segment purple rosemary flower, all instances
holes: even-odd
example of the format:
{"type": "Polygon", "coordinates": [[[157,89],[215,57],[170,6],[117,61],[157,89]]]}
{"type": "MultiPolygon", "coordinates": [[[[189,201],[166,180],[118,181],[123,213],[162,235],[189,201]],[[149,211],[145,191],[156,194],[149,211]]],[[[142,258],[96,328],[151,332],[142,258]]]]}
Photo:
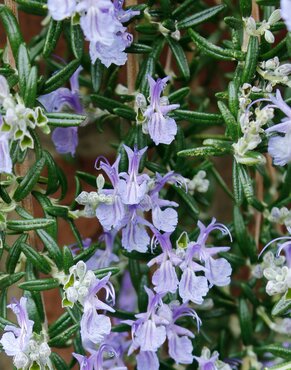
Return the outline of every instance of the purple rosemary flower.
{"type": "Polygon", "coordinates": [[[140,203],[144,198],[146,194],[147,190],[147,184],[150,178],[147,174],[139,174],[139,167],[140,161],[143,155],[147,151],[147,146],[141,150],[138,150],[135,146],[134,150],[124,145],[124,148],[127,154],[128,160],[128,172],[119,174],[120,178],[119,183],[119,191],[123,204],[132,205],[136,205],[140,203]]]}
{"type": "Polygon", "coordinates": [[[170,233],[165,233],[162,235],[158,233],[156,236],[159,243],[162,249],[162,253],[158,256],[152,259],[148,264],[149,268],[155,264],[159,265],[159,267],[154,273],[152,277],[152,282],[155,286],[154,290],[158,293],[175,293],[177,289],[179,282],[175,268],[178,265],[183,261],[176,255],[177,254],[173,251],[170,239],[170,233]]]}
{"type": "Polygon", "coordinates": [[[83,31],[86,38],[91,42],[98,42],[104,45],[110,46],[113,44],[116,31],[121,25],[115,15],[115,9],[112,2],[109,0],[82,0],[77,3],[76,10],[81,16],[80,23],[83,31]]]}
{"type": "Polygon", "coordinates": [[[227,364],[219,360],[219,353],[215,351],[211,354],[210,350],[208,348],[204,347],[202,350],[201,356],[200,357],[194,356],[195,360],[197,361],[199,365],[198,370],[219,370],[217,369],[226,370],[231,370],[231,367],[227,364]]]}
{"type": "Polygon", "coordinates": [[[183,271],[181,279],[179,285],[179,294],[183,301],[185,303],[190,301],[197,304],[203,304],[204,296],[208,293],[209,289],[208,285],[207,278],[203,276],[197,276],[194,272],[203,271],[206,269],[204,267],[193,261],[193,257],[194,253],[193,249],[190,245],[187,249],[184,261],[181,263],[180,267],[183,271]]]}
{"type": "Polygon", "coordinates": [[[165,96],[161,98],[161,94],[165,87],[170,77],[166,77],[162,79],[157,79],[157,82],[150,76],[148,76],[148,79],[150,87],[150,99],[149,97],[150,104],[144,112],[145,121],[143,124],[143,132],[148,133],[156,145],[161,144],[170,144],[174,139],[177,132],[177,126],[175,120],[166,115],[171,111],[179,108],[179,104],[175,104],[169,105],[168,99],[165,96]]]}
{"type": "Polygon", "coordinates": [[[155,370],[159,370],[160,366],[159,360],[157,355],[156,352],[150,351],[140,351],[138,355],[136,356],[137,364],[137,370],[150,370],[148,369],[155,370]]]}
{"type": "Polygon", "coordinates": [[[54,20],[59,21],[64,19],[68,17],[71,17],[75,10],[76,4],[76,0],[61,0],[63,1],[55,0],[48,0],[47,4],[48,8],[50,14],[54,20]]]}
{"type": "Polygon", "coordinates": [[[173,302],[169,305],[164,304],[159,308],[158,315],[161,317],[167,322],[166,326],[166,333],[168,341],[169,353],[170,357],[174,359],[177,364],[192,364],[193,360],[193,354],[192,356],[193,346],[191,340],[188,338],[194,338],[194,335],[191,331],[180,326],[175,323],[178,319],[182,317],[189,316],[195,319],[199,330],[201,322],[196,312],[185,304],[181,305],[177,302],[173,302]]]}
{"type": "MultiPolygon", "coordinates": [[[[39,102],[43,105],[47,112],[59,112],[67,108],[79,114],[83,114],[83,108],[81,104],[79,93],[79,84],[78,79],[79,75],[82,70],[80,66],[72,76],[70,80],[71,89],[65,88],[60,88],[56,90],[51,93],[38,97],[39,102]]],[[[69,153],[74,156],[78,142],[78,127],[67,127],[69,128],[58,127],[53,131],[52,135],[52,139],[58,153],[63,154],[69,153]]]]}
{"type": "Polygon", "coordinates": [[[126,11],[122,9],[124,2],[124,0],[114,0],[113,3],[114,5],[116,18],[122,23],[126,23],[127,22],[132,18],[140,14],[140,11],[134,11],[130,9],[126,10],[126,11]]]}
{"type": "Polygon", "coordinates": [[[285,22],[288,30],[291,32],[291,1],[289,0],[281,0],[280,4],[281,10],[281,15],[285,22]]]}
{"type": "Polygon", "coordinates": [[[137,307],[137,295],[132,283],[130,275],[128,270],[125,270],[124,274],[122,278],[121,286],[119,291],[120,291],[118,299],[118,308],[125,311],[129,312],[133,312],[136,311],[137,307]]]}
{"type": "Polygon", "coordinates": [[[17,369],[19,369],[27,366],[31,363],[29,356],[29,343],[32,338],[32,334],[34,322],[31,320],[29,320],[26,306],[27,304],[27,298],[23,297],[18,301],[15,299],[13,299],[11,304],[7,306],[13,311],[16,316],[18,324],[18,327],[10,325],[6,325],[4,329],[4,333],[0,341],[6,354],[13,357],[13,362],[17,369]]]}
{"type": "Polygon", "coordinates": [[[118,168],[120,160],[120,156],[118,156],[114,164],[110,165],[106,159],[102,157],[98,158],[96,162],[99,167],[95,167],[104,171],[111,182],[113,189],[103,189],[104,178],[98,186],[98,192],[91,196],[92,202],[89,201],[90,195],[81,193],[76,200],[81,204],[85,205],[85,213],[87,213],[90,217],[94,209],[97,217],[105,231],[116,230],[122,230],[122,245],[129,251],[135,250],[141,252],[146,252],[150,242],[150,238],[147,231],[147,227],[154,232],[157,230],[168,232],[174,231],[178,221],[177,212],[171,207],[178,207],[177,203],[164,200],[159,197],[159,193],[167,183],[174,183],[179,184],[183,182],[183,178],[171,171],[164,176],[157,174],[155,178],[151,178],[146,174],[139,173],[139,167],[140,161],[147,148],[133,150],[126,146],[124,146],[128,159],[129,164],[127,172],[119,172],[118,168]],[[144,214],[150,211],[152,212],[152,224],[144,218],[144,214]]]}
{"type": "Polygon", "coordinates": [[[129,349],[128,355],[132,354],[135,350],[140,349],[140,351],[145,351],[156,352],[161,345],[165,342],[166,338],[166,330],[163,324],[166,321],[162,319],[157,315],[157,309],[162,303],[162,295],[158,294],[154,294],[150,289],[145,286],[145,290],[148,296],[148,304],[146,313],[141,313],[134,315],[137,319],[136,321],[128,320],[124,322],[131,326],[132,326],[132,343],[129,349]]]}
{"type": "Polygon", "coordinates": [[[85,356],[79,354],[73,353],[73,355],[78,361],[80,366],[80,370],[127,370],[127,367],[122,364],[120,365],[118,362],[118,355],[113,347],[103,342],[98,349],[91,354],[89,358],[85,356]],[[108,362],[106,359],[106,357],[111,359],[108,362]]]}
{"type": "Polygon", "coordinates": [[[279,90],[276,90],[276,97],[270,95],[270,99],[273,104],[269,106],[280,109],[286,116],[280,123],[273,126],[264,131],[269,134],[275,132],[286,135],[282,135],[272,136],[269,140],[268,147],[268,151],[274,160],[275,165],[283,166],[291,161],[291,108],[287,105],[283,99],[279,90]]]}
{"type": "Polygon", "coordinates": [[[110,282],[109,283],[110,273],[107,276],[100,280],[96,278],[95,282],[91,285],[88,293],[83,300],[83,304],[84,310],[80,325],[81,327],[81,332],[82,342],[84,347],[87,351],[91,352],[96,350],[96,345],[102,342],[106,335],[110,334],[111,328],[111,323],[110,319],[106,316],[102,314],[98,314],[96,310],[104,310],[114,312],[114,309],[107,304],[101,301],[97,296],[97,294],[100,290],[105,289],[107,302],[110,298],[115,303],[115,294],[114,289],[110,282]]]}
{"type": "Polygon", "coordinates": [[[232,240],[231,234],[226,226],[220,223],[216,223],[216,219],[214,217],[211,222],[207,227],[199,220],[197,224],[200,230],[200,233],[198,237],[196,242],[190,242],[193,253],[193,256],[199,260],[205,263],[205,275],[208,280],[210,284],[210,287],[214,285],[219,286],[227,286],[230,282],[230,276],[232,271],[231,266],[227,260],[223,258],[214,259],[213,256],[220,252],[228,251],[231,247],[207,247],[206,242],[208,238],[210,233],[214,230],[219,230],[225,235],[229,235],[230,239],[232,240]]]}
{"type": "Polygon", "coordinates": [[[2,117],[0,114],[0,159],[1,157],[0,166],[0,174],[3,173],[11,174],[13,165],[12,162],[10,155],[10,151],[9,136],[7,133],[1,131],[2,121],[2,117]]]}

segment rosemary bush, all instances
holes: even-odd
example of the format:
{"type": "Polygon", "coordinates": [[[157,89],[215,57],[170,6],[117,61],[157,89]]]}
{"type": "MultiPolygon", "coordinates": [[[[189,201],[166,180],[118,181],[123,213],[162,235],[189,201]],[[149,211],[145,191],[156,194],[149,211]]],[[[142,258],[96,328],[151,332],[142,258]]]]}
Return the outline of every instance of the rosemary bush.
{"type": "Polygon", "coordinates": [[[261,0],[219,1],[167,0],[142,2],[115,0],[8,0],[0,6],[0,17],[8,42],[0,52],[0,252],[3,270],[0,277],[0,303],[1,351],[12,359],[14,369],[48,369],[67,370],[79,365],[82,370],[121,369],[155,370],[178,369],[222,370],[237,369],[291,369],[291,237],[290,187],[291,183],[291,110],[290,106],[291,66],[288,62],[291,51],[291,0],[261,0]],[[103,126],[113,127],[110,145],[116,153],[116,159],[99,157],[89,174],[82,167],[74,174],[75,184],[66,175],[50,152],[43,147],[43,134],[50,135],[57,152],[73,161],[78,155],[78,127],[96,127],[96,147],[103,126]],[[56,321],[48,322],[42,292],[55,289],[61,297],[62,313],[56,321]],[[42,20],[43,30],[26,43],[18,22],[18,12],[33,14],[36,23],[42,20]],[[76,227],[76,219],[93,218],[103,231],[98,239],[92,240],[76,227]],[[60,219],[67,223],[76,240],[74,245],[59,245],[60,219]],[[77,190],[72,204],[63,203],[69,186],[77,190]],[[6,299],[12,286],[20,287],[21,297],[6,299]],[[59,348],[69,348],[72,354],[70,362],[65,361],[59,348]],[[231,205],[233,214],[215,212],[214,202],[222,209],[231,205]],[[44,213],[40,219],[34,216],[33,205],[38,204],[44,213]],[[58,56],[57,44],[61,38],[66,46],[63,54],[58,56]],[[225,193],[226,199],[216,199],[218,187],[225,193]],[[12,322],[6,317],[11,309],[17,320],[12,322]],[[42,242],[41,251],[35,244],[42,242]],[[227,180],[232,173],[232,183],[227,180]]]}

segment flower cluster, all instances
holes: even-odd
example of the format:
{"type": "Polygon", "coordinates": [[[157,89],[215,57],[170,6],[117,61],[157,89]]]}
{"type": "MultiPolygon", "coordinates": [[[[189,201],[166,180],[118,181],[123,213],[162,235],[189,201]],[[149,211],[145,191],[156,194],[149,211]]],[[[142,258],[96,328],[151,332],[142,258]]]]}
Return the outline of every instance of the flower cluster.
{"type": "Polygon", "coordinates": [[[84,214],[88,217],[92,217],[96,216],[106,232],[114,230],[117,231],[122,230],[122,246],[129,251],[146,252],[150,241],[150,237],[147,232],[146,227],[150,228],[154,232],[157,230],[165,232],[171,232],[175,230],[178,221],[177,212],[172,208],[178,206],[176,202],[165,200],[160,198],[159,194],[162,188],[168,183],[175,183],[184,181],[182,177],[171,172],[163,176],[157,173],[155,177],[151,179],[148,174],[140,174],[139,169],[140,161],[147,148],[140,150],[136,148],[133,150],[124,145],[125,150],[128,158],[128,172],[119,172],[120,154],[112,166],[104,157],[100,158],[95,162],[100,166],[97,168],[104,171],[108,177],[114,189],[104,189],[104,177],[97,177],[97,192],[81,192],[76,201],[80,204],[85,205],[84,214]],[[152,223],[147,220],[144,214],[151,211],[152,223]]]}
{"type": "Polygon", "coordinates": [[[277,90],[275,97],[270,94],[270,98],[272,105],[270,106],[278,109],[287,116],[278,124],[276,124],[264,131],[268,134],[273,133],[279,133],[279,135],[272,136],[269,140],[268,147],[268,151],[274,160],[275,165],[283,166],[291,161],[291,109],[286,103],[283,99],[279,90],[277,90]]]}
{"type": "Polygon", "coordinates": [[[262,136],[261,136],[264,132],[263,126],[265,126],[274,116],[274,109],[268,106],[261,108],[256,108],[254,112],[251,111],[250,108],[252,104],[249,98],[250,93],[254,90],[248,84],[244,84],[241,89],[240,106],[241,110],[239,120],[241,129],[243,136],[239,138],[237,142],[233,144],[234,154],[237,162],[245,164],[252,164],[256,160],[264,163],[264,157],[257,155],[255,159],[252,151],[260,144],[262,140],[262,136]]]}
{"type": "Polygon", "coordinates": [[[170,357],[174,359],[177,364],[190,364],[194,361],[192,353],[193,349],[192,343],[190,339],[195,336],[191,331],[180,326],[176,322],[180,317],[189,316],[195,319],[199,329],[200,320],[194,310],[183,304],[181,306],[178,301],[173,301],[169,304],[163,303],[162,299],[164,295],[159,293],[155,294],[149,289],[145,287],[148,297],[147,312],[136,314],[136,320],[127,320],[126,323],[132,327],[132,343],[129,349],[128,355],[139,349],[139,353],[137,356],[137,366],[138,370],[144,370],[148,369],[155,370],[159,370],[159,361],[156,353],[161,346],[168,340],[168,349],[170,357]]]}
{"type": "Polygon", "coordinates": [[[137,122],[142,124],[142,129],[145,134],[149,134],[155,145],[164,144],[170,144],[174,139],[177,132],[177,126],[175,120],[167,115],[168,113],[175,109],[179,108],[179,104],[169,104],[168,98],[165,96],[161,97],[161,94],[170,78],[169,76],[156,81],[150,76],[148,76],[148,80],[150,88],[149,106],[147,106],[147,102],[145,96],[139,93],[136,97],[136,104],[138,112],[137,115],[137,122]]]}
{"type": "MultiPolygon", "coordinates": [[[[60,88],[48,94],[40,96],[38,100],[43,106],[47,112],[59,112],[65,109],[69,109],[76,113],[81,114],[83,113],[83,109],[80,98],[79,93],[79,80],[78,82],[79,75],[82,70],[80,66],[70,79],[70,89],[66,88],[60,88]]],[[[74,156],[78,142],[78,127],[57,127],[52,134],[52,139],[57,151],[61,154],[69,153],[74,156]]]]}
{"type": "Polygon", "coordinates": [[[100,290],[104,289],[106,293],[106,301],[110,300],[114,305],[115,299],[115,293],[112,284],[109,282],[110,274],[100,280],[94,276],[93,271],[87,269],[86,265],[83,261],[79,261],[76,265],[70,268],[70,273],[67,280],[64,285],[64,290],[63,307],[71,307],[78,302],[83,308],[83,313],[80,325],[81,327],[81,335],[83,346],[87,351],[94,354],[97,349],[97,347],[111,331],[111,323],[109,318],[103,314],[97,313],[97,310],[104,310],[114,312],[114,309],[99,299],[97,295],[100,290]]]}
{"type": "Polygon", "coordinates": [[[218,359],[219,358],[219,354],[216,350],[211,354],[210,350],[206,347],[203,347],[200,357],[194,356],[195,360],[197,361],[199,365],[198,370],[206,370],[210,369],[217,370],[231,370],[231,366],[218,359]]]}
{"type": "Polygon", "coordinates": [[[28,370],[33,368],[53,370],[53,368],[49,358],[51,351],[43,335],[37,335],[33,330],[34,322],[29,319],[27,309],[27,298],[23,297],[19,301],[13,299],[11,304],[7,306],[9,307],[17,317],[18,327],[13,325],[6,325],[4,329],[4,333],[0,341],[6,354],[13,357],[13,363],[16,369],[28,370]]]}
{"type": "Polygon", "coordinates": [[[266,291],[270,296],[278,294],[283,294],[287,292],[291,287],[291,237],[281,237],[274,240],[267,244],[261,253],[273,243],[277,241],[284,241],[279,247],[275,257],[271,251],[266,253],[263,258],[263,262],[254,269],[253,273],[257,278],[261,278],[263,275],[268,281],[266,287],[266,291]],[[285,256],[279,256],[282,250],[286,251],[285,252],[285,256]]]}
{"type": "Polygon", "coordinates": [[[48,120],[43,111],[40,107],[33,109],[25,107],[23,101],[19,95],[11,96],[9,86],[7,81],[4,77],[0,75],[0,106],[5,112],[5,114],[0,114],[0,173],[12,173],[12,162],[9,151],[11,141],[19,142],[20,149],[24,151],[28,148],[34,148],[34,142],[30,130],[38,127],[42,129],[45,134],[51,133],[48,124],[48,120]]]}
{"type": "Polygon", "coordinates": [[[257,27],[256,20],[252,17],[249,17],[244,19],[245,28],[246,32],[250,35],[259,37],[264,35],[265,40],[269,43],[274,43],[275,39],[274,36],[270,30],[270,27],[276,23],[281,19],[281,12],[279,8],[272,13],[267,21],[265,20],[264,19],[257,29],[257,27]]]}
{"type": "Polygon", "coordinates": [[[186,233],[182,234],[177,242],[177,248],[175,251],[172,247],[169,233],[156,235],[157,239],[163,251],[159,256],[152,259],[147,266],[159,265],[152,277],[152,282],[157,293],[174,293],[178,290],[183,303],[191,302],[202,305],[204,297],[212,286],[227,286],[230,282],[230,276],[232,271],[231,266],[225,258],[212,258],[219,253],[229,251],[230,247],[207,247],[206,242],[210,233],[214,230],[219,230],[225,234],[230,234],[227,228],[224,225],[217,223],[215,219],[206,227],[202,222],[198,221],[198,226],[200,230],[199,236],[195,242],[190,242],[186,233]],[[178,266],[182,273],[180,281],[176,272],[178,266]]]}
{"type": "Polygon", "coordinates": [[[199,170],[197,174],[195,174],[191,180],[189,179],[185,179],[188,193],[191,195],[194,195],[194,192],[198,192],[203,193],[207,192],[210,184],[209,180],[206,177],[207,173],[203,170],[199,170]]]}
{"type": "Polygon", "coordinates": [[[123,23],[127,22],[133,17],[139,14],[139,11],[135,11],[129,10],[125,11],[122,9],[123,1],[115,0],[113,4],[110,0],[102,0],[98,1],[90,0],[66,0],[61,3],[57,0],[48,0],[48,7],[50,14],[54,20],[62,20],[72,16],[72,22],[76,23],[78,19],[85,36],[90,43],[90,53],[92,64],[98,59],[108,68],[111,64],[122,65],[126,64],[127,56],[124,50],[132,44],[133,39],[132,35],[126,31],[126,27],[123,26],[123,23]]]}
{"type": "Polygon", "coordinates": [[[290,234],[291,232],[291,210],[287,210],[289,209],[285,207],[280,208],[280,209],[277,207],[273,207],[268,218],[272,222],[277,223],[281,225],[285,225],[285,226],[290,234]]]}
{"type": "Polygon", "coordinates": [[[287,63],[281,64],[278,57],[273,58],[262,62],[258,65],[257,70],[258,74],[263,77],[267,84],[264,89],[268,92],[272,92],[273,87],[279,84],[285,85],[291,88],[291,81],[290,77],[291,71],[291,64],[287,63]]]}

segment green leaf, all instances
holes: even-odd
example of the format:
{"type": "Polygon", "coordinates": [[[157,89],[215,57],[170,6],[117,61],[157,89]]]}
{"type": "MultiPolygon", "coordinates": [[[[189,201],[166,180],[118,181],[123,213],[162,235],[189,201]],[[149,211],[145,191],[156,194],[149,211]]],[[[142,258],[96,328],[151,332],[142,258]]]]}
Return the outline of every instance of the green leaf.
{"type": "Polygon", "coordinates": [[[62,22],[60,21],[56,21],[51,18],[49,24],[43,48],[43,54],[44,58],[48,58],[55,49],[58,41],[60,37],[62,30],[62,22]]]}
{"type": "Polygon", "coordinates": [[[79,171],[76,172],[77,177],[95,188],[97,187],[96,182],[96,176],[89,174],[85,172],[79,171]]]}
{"type": "Polygon", "coordinates": [[[59,317],[58,317],[56,321],[50,325],[49,326],[48,332],[50,337],[54,337],[60,334],[69,326],[73,323],[72,317],[70,316],[69,312],[65,312],[59,317]]]}
{"type": "Polygon", "coordinates": [[[63,267],[66,274],[69,274],[69,270],[74,264],[74,260],[71,249],[69,247],[65,246],[64,245],[63,252],[63,267]]]}
{"type": "Polygon", "coordinates": [[[9,274],[13,274],[17,265],[18,264],[21,252],[21,244],[25,242],[27,239],[28,235],[26,234],[22,234],[14,243],[10,249],[9,252],[9,254],[6,261],[6,269],[9,274]]]}
{"type": "Polygon", "coordinates": [[[107,267],[109,268],[105,268],[99,269],[94,271],[95,276],[99,279],[100,279],[106,276],[110,273],[111,275],[115,275],[119,273],[120,271],[121,270],[117,267],[107,267]]]}
{"type": "Polygon", "coordinates": [[[241,298],[239,301],[239,317],[241,330],[241,334],[242,340],[245,345],[248,345],[252,344],[253,340],[253,330],[252,319],[252,315],[249,308],[247,303],[246,300],[241,298]]]}
{"type": "Polygon", "coordinates": [[[218,106],[223,118],[225,123],[226,123],[227,129],[227,137],[228,135],[235,141],[237,141],[239,133],[239,127],[240,127],[237,121],[228,108],[222,101],[218,101],[218,106]]]}
{"type": "Polygon", "coordinates": [[[250,236],[247,230],[245,225],[243,216],[238,206],[234,206],[234,210],[233,214],[234,220],[234,227],[236,239],[238,243],[240,249],[242,253],[245,257],[249,257],[252,263],[257,263],[258,253],[254,240],[250,238],[250,236]]]}
{"type": "Polygon", "coordinates": [[[22,97],[25,97],[26,87],[31,69],[29,54],[25,44],[24,43],[19,46],[17,62],[18,75],[19,79],[19,83],[20,93],[22,97]]]}
{"type": "Polygon", "coordinates": [[[3,290],[7,288],[15,283],[21,279],[25,274],[24,272],[19,272],[14,274],[8,275],[10,274],[4,274],[0,275],[0,290],[3,290]]]}
{"type": "Polygon", "coordinates": [[[267,367],[263,370],[290,370],[291,368],[291,361],[283,363],[271,367],[267,367]]]}
{"type": "Polygon", "coordinates": [[[120,117],[124,118],[131,121],[135,121],[136,119],[136,113],[133,109],[129,108],[123,109],[125,108],[116,108],[112,110],[114,111],[113,112],[120,117]]]}
{"type": "Polygon", "coordinates": [[[42,91],[40,92],[43,94],[47,94],[63,86],[69,79],[80,65],[80,62],[77,58],[69,63],[60,70],[51,76],[45,83],[42,91]]]}
{"type": "Polygon", "coordinates": [[[192,217],[196,220],[199,213],[199,209],[193,197],[189,194],[183,189],[177,186],[172,186],[172,187],[182,200],[184,203],[186,207],[186,210],[190,215],[192,217]]]}
{"type": "Polygon", "coordinates": [[[46,113],[46,117],[48,118],[48,124],[52,126],[61,127],[68,127],[79,126],[86,118],[86,116],[73,114],[67,113],[46,113]]]}
{"type": "Polygon", "coordinates": [[[177,27],[179,29],[184,29],[196,26],[203,23],[214,17],[225,9],[227,7],[224,5],[219,5],[207,9],[197,13],[191,15],[178,22],[177,27]]]}
{"type": "Polygon", "coordinates": [[[107,110],[111,113],[114,113],[114,109],[117,108],[127,109],[127,106],[117,101],[100,95],[94,94],[92,94],[91,97],[92,100],[100,109],[107,110]]]}
{"type": "Polygon", "coordinates": [[[62,357],[57,354],[58,353],[52,352],[50,357],[52,361],[52,362],[56,369],[61,370],[68,370],[70,369],[68,365],[66,363],[62,358],[62,357]]]}
{"type": "Polygon", "coordinates": [[[75,58],[80,59],[82,58],[84,46],[84,38],[82,30],[80,25],[78,24],[74,24],[74,17],[71,17],[70,33],[71,39],[71,47],[75,58]]]}
{"type": "Polygon", "coordinates": [[[248,172],[246,168],[243,166],[239,164],[237,164],[238,168],[238,172],[240,181],[241,181],[243,191],[248,203],[258,210],[262,212],[264,209],[264,207],[261,202],[260,202],[255,198],[253,186],[251,177],[250,177],[248,172]]]}
{"type": "Polygon", "coordinates": [[[0,18],[4,27],[7,37],[8,37],[15,60],[17,60],[18,56],[18,50],[21,44],[24,42],[23,37],[20,30],[18,22],[16,18],[10,9],[6,6],[2,4],[0,4],[0,18]]]}
{"type": "Polygon", "coordinates": [[[125,52],[128,53],[140,54],[144,54],[152,52],[152,47],[148,46],[148,45],[136,43],[132,43],[128,48],[126,48],[125,52]]]}
{"type": "Polygon", "coordinates": [[[47,9],[46,2],[45,2],[41,0],[15,0],[16,3],[19,4],[19,9],[26,12],[30,14],[34,14],[44,16],[47,14],[47,9]]]}
{"type": "Polygon", "coordinates": [[[271,313],[272,313],[273,316],[281,316],[285,315],[290,311],[291,307],[291,301],[290,297],[288,300],[288,292],[286,292],[281,298],[274,306],[271,313]]]}
{"type": "Polygon", "coordinates": [[[59,283],[57,279],[51,278],[46,278],[48,279],[44,279],[30,280],[19,284],[19,288],[24,290],[33,291],[41,291],[53,289],[59,287],[60,284],[59,283]]]}
{"type": "Polygon", "coordinates": [[[225,49],[220,47],[213,44],[203,37],[201,36],[197,33],[190,29],[189,31],[188,29],[189,34],[193,41],[197,46],[200,49],[206,54],[214,58],[222,60],[239,60],[239,61],[244,59],[244,55],[245,54],[240,51],[231,49],[225,49]]]}
{"type": "Polygon", "coordinates": [[[184,79],[188,80],[190,77],[190,72],[187,59],[183,49],[178,41],[177,41],[170,37],[167,37],[167,41],[174,56],[177,63],[179,69],[184,79]]]}
{"type": "Polygon", "coordinates": [[[181,151],[176,154],[181,157],[186,157],[191,156],[189,157],[203,156],[201,157],[210,156],[220,156],[225,154],[229,154],[230,152],[229,148],[225,147],[226,148],[221,148],[219,149],[212,146],[206,146],[202,147],[198,147],[181,151]]]}
{"type": "Polygon", "coordinates": [[[93,89],[96,93],[100,90],[102,82],[102,79],[104,71],[104,66],[98,58],[94,64],[91,64],[91,74],[93,89]]]}
{"type": "Polygon", "coordinates": [[[245,83],[252,83],[253,79],[255,76],[258,61],[259,53],[259,41],[258,37],[254,36],[250,36],[249,42],[246,56],[244,68],[242,74],[241,81],[241,85],[245,83]]]}
{"type": "Polygon", "coordinates": [[[72,326],[64,331],[60,334],[54,337],[49,339],[48,345],[51,347],[55,347],[59,348],[65,346],[72,336],[79,328],[79,324],[76,324],[72,326]]]}
{"type": "Polygon", "coordinates": [[[243,28],[243,23],[241,19],[236,18],[232,16],[227,16],[229,17],[225,17],[224,20],[226,24],[235,30],[239,30],[243,28]]]}
{"type": "Polygon", "coordinates": [[[38,181],[41,173],[45,164],[45,158],[41,158],[41,159],[34,163],[34,165],[29,169],[27,173],[22,180],[15,192],[13,197],[15,201],[19,202],[23,199],[31,192],[35,185],[38,181]]]}
{"type": "Polygon", "coordinates": [[[36,98],[37,92],[37,85],[38,71],[36,66],[33,66],[30,71],[26,85],[24,97],[23,96],[25,106],[29,108],[33,108],[35,105],[36,98]]]}
{"type": "Polygon", "coordinates": [[[21,243],[21,247],[22,251],[30,262],[40,271],[48,275],[51,270],[51,267],[47,260],[42,255],[27,244],[25,243],[21,243]]]}
{"type": "Polygon", "coordinates": [[[197,112],[193,111],[181,110],[178,109],[174,111],[175,118],[179,120],[186,120],[190,122],[191,123],[200,124],[208,126],[217,125],[221,125],[224,123],[222,115],[210,113],[197,112]]]}
{"type": "Polygon", "coordinates": [[[45,157],[46,164],[48,171],[48,181],[47,186],[46,195],[49,195],[55,193],[58,189],[59,185],[59,181],[57,171],[57,166],[53,158],[49,152],[45,150],[43,152],[44,159],[45,157]]]}
{"type": "Polygon", "coordinates": [[[184,100],[183,99],[190,93],[190,88],[188,87],[184,87],[182,88],[177,90],[168,95],[168,98],[171,104],[179,102],[184,100]]]}
{"type": "Polygon", "coordinates": [[[33,218],[35,219],[27,220],[8,220],[7,223],[7,227],[11,230],[18,231],[22,231],[20,232],[44,228],[53,225],[55,222],[55,220],[51,219],[37,218],[33,218]]]}
{"type": "Polygon", "coordinates": [[[239,2],[241,14],[242,14],[242,17],[247,17],[251,16],[252,10],[252,0],[240,0],[239,2]]]}
{"type": "MultiPolygon", "coordinates": [[[[40,229],[42,230],[37,230],[37,234],[43,243],[45,247],[48,252],[49,256],[56,264],[59,269],[62,269],[62,254],[60,249],[57,243],[52,237],[51,235],[46,232],[47,231],[40,229]]],[[[52,221],[56,222],[54,220],[47,219],[48,221],[52,221]]]]}
{"type": "Polygon", "coordinates": [[[291,357],[291,349],[282,347],[282,345],[270,344],[271,345],[267,345],[260,347],[254,348],[254,351],[259,354],[272,353],[274,356],[289,360],[291,357]]]}

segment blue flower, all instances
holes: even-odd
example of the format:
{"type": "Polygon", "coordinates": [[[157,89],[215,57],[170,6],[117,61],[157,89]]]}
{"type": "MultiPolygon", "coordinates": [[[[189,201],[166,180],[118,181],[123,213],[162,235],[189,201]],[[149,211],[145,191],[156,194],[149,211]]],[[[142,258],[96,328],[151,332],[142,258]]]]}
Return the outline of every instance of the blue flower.
{"type": "Polygon", "coordinates": [[[288,30],[291,32],[291,4],[290,0],[281,0],[280,4],[281,10],[281,15],[285,22],[288,30]]]}
{"type": "MultiPolygon", "coordinates": [[[[43,105],[47,112],[59,112],[67,107],[73,111],[79,114],[83,114],[83,108],[80,100],[79,91],[79,84],[78,79],[79,75],[82,70],[80,66],[72,76],[70,80],[71,89],[65,88],[60,88],[56,90],[49,94],[43,95],[38,98],[39,102],[43,105]]],[[[78,127],[67,127],[69,128],[58,127],[53,131],[52,135],[52,139],[58,153],[63,154],[69,153],[74,156],[76,149],[78,145],[78,127]]]]}
{"type": "Polygon", "coordinates": [[[148,76],[148,79],[150,87],[150,98],[149,96],[150,105],[145,109],[141,109],[144,110],[143,115],[145,117],[145,121],[142,127],[144,133],[148,133],[156,145],[161,144],[170,144],[174,139],[177,132],[177,126],[175,120],[167,115],[171,111],[179,108],[179,104],[175,104],[169,105],[168,100],[165,96],[161,98],[161,94],[165,87],[167,82],[170,77],[166,77],[162,79],[157,79],[157,82],[150,76],[148,76]]]}
{"type": "Polygon", "coordinates": [[[72,16],[72,15],[75,11],[76,4],[76,0],[64,0],[60,1],[58,0],[48,0],[47,3],[48,9],[50,14],[54,20],[59,21],[72,16]]]}
{"type": "Polygon", "coordinates": [[[291,108],[287,105],[283,99],[279,90],[276,90],[276,97],[270,95],[270,99],[273,104],[270,106],[281,110],[286,116],[280,123],[273,126],[265,130],[268,134],[275,132],[283,135],[272,136],[269,140],[268,147],[268,151],[274,160],[275,165],[283,166],[291,161],[291,108]]]}

